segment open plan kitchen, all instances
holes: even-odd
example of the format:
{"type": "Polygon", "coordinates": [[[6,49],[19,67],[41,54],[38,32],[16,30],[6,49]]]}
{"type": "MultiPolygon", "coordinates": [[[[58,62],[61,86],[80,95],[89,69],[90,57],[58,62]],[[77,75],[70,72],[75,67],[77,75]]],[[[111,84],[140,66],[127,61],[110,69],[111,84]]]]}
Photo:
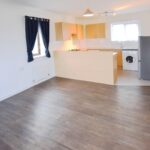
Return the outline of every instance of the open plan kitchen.
{"type": "Polygon", "coordinates": [[[106,21],[101,23],[92,23],[94,22],[98,22],[96,19],[90,20],[90,24],[88,19],[87,21],[88,23],[80,24],[69,23],[63,22],[59,22],[55,23],[55,32],[57,47],[54,52],[54,58],[56,74],[59,77],[81,80],[90,81],[107,84],[126,85],[150,85],[150,82],[141,80],[140,73],[139,55],[140,53],[140,45],[142,37],[139,38],[140,32],[140,27],[137,21],[115,23],[114,24],[115,20],[110,22],[109,16],[106,21]]]}

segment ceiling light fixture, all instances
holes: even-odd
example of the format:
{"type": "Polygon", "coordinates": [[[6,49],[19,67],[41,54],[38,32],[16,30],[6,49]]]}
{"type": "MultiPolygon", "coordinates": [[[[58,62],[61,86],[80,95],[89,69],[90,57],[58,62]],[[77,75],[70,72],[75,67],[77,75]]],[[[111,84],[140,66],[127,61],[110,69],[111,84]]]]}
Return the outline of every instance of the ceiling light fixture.
{"type": "Polygon", "coordinates": [[[86,9],[85,13],[82,15],[85,17],[90,17],[94,16],[94,14],[89,8],[87,9],[86,9]]]}

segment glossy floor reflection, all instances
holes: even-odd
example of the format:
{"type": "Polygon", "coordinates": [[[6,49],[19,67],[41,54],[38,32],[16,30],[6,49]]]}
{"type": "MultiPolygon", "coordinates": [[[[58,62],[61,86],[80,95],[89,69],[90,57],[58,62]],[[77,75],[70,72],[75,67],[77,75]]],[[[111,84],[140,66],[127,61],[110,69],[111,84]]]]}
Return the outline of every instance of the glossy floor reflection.
{"type": "Polygon", "coordinates": [[[58,78],[54,78],[17,95],[2,102],[0,102],[0,150],[149,150],[150,144],[150,87],[126,86],[111,86],[87,82],[58,78]]]}

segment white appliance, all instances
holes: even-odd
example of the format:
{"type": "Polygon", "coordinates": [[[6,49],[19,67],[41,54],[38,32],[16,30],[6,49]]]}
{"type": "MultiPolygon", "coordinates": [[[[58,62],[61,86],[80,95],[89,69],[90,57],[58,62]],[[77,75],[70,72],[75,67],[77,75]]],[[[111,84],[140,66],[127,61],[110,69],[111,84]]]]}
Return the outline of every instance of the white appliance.
{"type": "Polygon", "coordinates": [[[136,50],[123,50],[123,70],[129,70],[138,71],[138,51],[136,50]]]}

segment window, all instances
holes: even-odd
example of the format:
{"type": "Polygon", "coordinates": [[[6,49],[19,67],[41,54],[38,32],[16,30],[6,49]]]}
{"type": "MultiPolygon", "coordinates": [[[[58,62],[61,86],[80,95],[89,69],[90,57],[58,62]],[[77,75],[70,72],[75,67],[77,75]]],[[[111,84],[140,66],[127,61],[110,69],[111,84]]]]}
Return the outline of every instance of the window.
{"type": "Polygon", "coordinates": [[[111,27],[111,40],[114,41],[138,41],[139,32],[138,25],[137,23],[127,23],[125,24],[112,24],[111,27]]]}
{"type": "Polygon", "coordinates": [[[34,47],[32,52],[34,57],[43,56],[45,56],[45,50],[42,37],[40,28],[38,28],[38,31],[35,43],[34,47]]]}

